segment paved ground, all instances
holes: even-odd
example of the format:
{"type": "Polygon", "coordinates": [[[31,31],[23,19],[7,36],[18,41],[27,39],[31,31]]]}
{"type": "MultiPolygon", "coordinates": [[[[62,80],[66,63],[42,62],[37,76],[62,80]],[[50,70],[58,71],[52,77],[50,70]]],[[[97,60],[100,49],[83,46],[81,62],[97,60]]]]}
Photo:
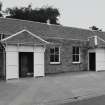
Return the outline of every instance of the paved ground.
{"type": "Polygon", "coordinates": [[[52,75],[44,77],[38,78],[28,78],[17,80],[10,80],[6,82],[1,81],[0,84],[0,105],[54,105],[59,104],[64,102],[68,103],[67,102],[78,100],[81,100],[85,98],[96,96],[99,96],[105,94],[105,72],[84,72],[78,73],[74,72],[76,73],[68,73],[52,75]]]}
{"type": "MultiPolygon", "coordinates": [[[[105,105],[105,95],[102,95],[102,96],[96,96],[97,97],[87,98],[82,100],[74,101],[74,102],[68,102],[68,103],[59,104],[59,105],[105,105]]],[[[58,105],[58,104],[57,105],[58,105]]]]}

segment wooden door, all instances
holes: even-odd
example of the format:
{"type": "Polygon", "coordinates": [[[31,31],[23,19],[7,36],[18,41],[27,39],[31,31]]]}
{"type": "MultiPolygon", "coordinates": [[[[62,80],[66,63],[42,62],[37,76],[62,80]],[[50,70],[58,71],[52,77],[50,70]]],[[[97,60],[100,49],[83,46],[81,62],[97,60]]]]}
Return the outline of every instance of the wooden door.
{"type": "Polygon", "coordinates": [[[15,52],[9,51],[7,52],[6,53],[6,79],[12,79],[20,77],[18,75],[18,52],[13,51],[15,52]]]}
{"type": "Polygon", "coordinates": [[[34,56],[34,74],[35,78],[37,76],[44,76],[45,75],[44,66],[44,49],[45,48],[39,47],[35,49],[34,56]]]}

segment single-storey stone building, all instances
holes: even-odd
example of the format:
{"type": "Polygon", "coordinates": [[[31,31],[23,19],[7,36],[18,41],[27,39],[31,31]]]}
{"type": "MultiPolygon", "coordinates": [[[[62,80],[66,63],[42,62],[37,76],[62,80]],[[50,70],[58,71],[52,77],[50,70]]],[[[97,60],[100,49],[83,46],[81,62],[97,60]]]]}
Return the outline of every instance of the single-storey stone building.
{"type": "Polygon", "coordinates": [[[10,79],[33,76],[34,77],[40,76],[44,76],[47,74],[64,72],[77,71],[100,71],[105,70],[105,32],[95,31],[84,29],[79,28],[67,27],[60,25],[50,25],[43,23],[28,21],[24,20],[12,19],[4,18],[0,18],[0,77],[6,79],[6,80],[10,79]]]}

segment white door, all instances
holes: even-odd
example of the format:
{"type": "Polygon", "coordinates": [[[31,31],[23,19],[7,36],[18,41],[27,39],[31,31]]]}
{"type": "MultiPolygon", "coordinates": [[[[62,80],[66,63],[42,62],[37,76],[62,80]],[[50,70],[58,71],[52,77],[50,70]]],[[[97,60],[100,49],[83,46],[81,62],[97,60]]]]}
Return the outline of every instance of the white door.
{"type": "Polygon", "coordinates": [[[37,76],[44,76],[45,75],[44,70],[44,51],[43,50],[41,51],[37,52],[39,51],[35,52],[34,53],[34,74],[35,78],[37,76]]]}
{"type": "Polygon", "coordinates": [[[6,79],[11,79],[18,78],[19,77],[18,72],[18,52],[13,51],[15,52],[9,51],[7,51],[6,54],[6,79]]]}

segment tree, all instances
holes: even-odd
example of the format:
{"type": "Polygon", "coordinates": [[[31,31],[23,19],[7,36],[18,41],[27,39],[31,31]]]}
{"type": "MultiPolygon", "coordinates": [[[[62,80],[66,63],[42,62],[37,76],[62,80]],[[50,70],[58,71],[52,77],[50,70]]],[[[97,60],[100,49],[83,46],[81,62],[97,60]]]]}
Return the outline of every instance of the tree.
{"type": "Polygon", "coordinates": [[[100,29],[96,26],[94,25],[91,27],[89,27],[90,29],[98,31],[102,31],[102,29],[100,29]]]}
{"type": "Polygon", "coordinates": [[[57,8],[49,7],[44,7],[40,8],[32,9],[32,6],[30,5],[27,6],[29,7],[22,7],[20,8],[16,7],[12,8],[8,8],[6,11],[11,15],[6,17],[8,18],[12,18],[19,19],[28,20],[40,22],[47,23],[48,19],[51,25],[52,24],[60,24],[58,22],[58,18],[60,15],[60,13],[58,9],[57,8]]]}

